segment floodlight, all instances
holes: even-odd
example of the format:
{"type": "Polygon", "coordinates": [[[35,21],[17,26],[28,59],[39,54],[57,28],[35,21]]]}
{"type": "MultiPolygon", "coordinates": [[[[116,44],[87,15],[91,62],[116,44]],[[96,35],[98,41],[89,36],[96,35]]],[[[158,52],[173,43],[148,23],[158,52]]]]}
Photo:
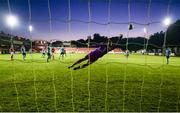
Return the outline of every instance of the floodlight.
{"type": "Polygon", "coordinates": [[[7,25],[8,26],[12,28],[13,28],[18,25],[19,22],[17,17],[14,15],[7,15],[5,19],[5,21],[7,25]]]}
{"type": "Polygon", "coordinates": [[[165,24],[163,25],[169,26],[171,23],[171,18],[167,17],[168,18],[165,18],[163,22],[165,24]]]}
{"type": "Polygon", "coordinates": [[[147,33],[147,29],[145,28],[143,28],[143,32],[146,33],[147,33]]]}
{"type": "Polygon", "coordinates": [[[33,26],[31,25],[29,25],[29,32],[32,32],[33,28],[33,26]]]}

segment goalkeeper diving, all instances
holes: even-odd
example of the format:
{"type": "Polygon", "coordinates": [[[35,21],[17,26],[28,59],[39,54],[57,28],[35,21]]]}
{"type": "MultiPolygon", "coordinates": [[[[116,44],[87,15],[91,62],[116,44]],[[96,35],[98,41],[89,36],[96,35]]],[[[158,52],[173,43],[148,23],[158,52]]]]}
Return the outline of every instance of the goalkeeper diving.
{"type": "Polygon", "coordinates": [[[113,44],[111,39],[109,38],[108,44],[99,44],[97,49],[96,49],[92,51],[83,58],[78,60],[79,61],[77,61],[72,65],[67,68],[70,68],[68,69],[73,68],[73,70],[81,69],[84,68],[98,60],[98,59],[102,57],[110,51],[111,51],[117,47],[118,41],[122,39],[123,35],[120,35],[119,39],[118,40],[115,44],[113,44]],[[74,66],[81,63],[81,62],[86,61],[87,59],[87,62],[86,63],[79,66],[75,67],[74,66]]]}

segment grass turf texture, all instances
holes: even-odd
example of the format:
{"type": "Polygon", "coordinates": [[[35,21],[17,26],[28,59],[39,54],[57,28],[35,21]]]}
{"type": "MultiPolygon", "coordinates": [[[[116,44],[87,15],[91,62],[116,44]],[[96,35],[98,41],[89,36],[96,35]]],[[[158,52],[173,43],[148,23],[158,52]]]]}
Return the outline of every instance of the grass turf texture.
{"type": "Polygon", "coordinates": [[[83,57],[85,54],[67,54],[64,60],[59,60],[57,54],[54,60],[47,63],[45,58],[41,58],[41,54],[33,54],[32,58],[29,54],[24,62],[21,55],[15,54],[15,61],[9,61],[11,55],[0,55],[0,111],[63,111],[73,111],[72,104],[74,107],[74,111],[99,111],[97,112],[109,111],[113,112],[118,111],[137,111],[135,112],[144,111],[179,111],[180,105],[180,82],[180,58],[176,57],[170,57],[170,65],[166,65],[166,59],[161,56],[130,55],[128,61],[123,55],[115,54],[117,55],[109,54],[100,59],[89,68],[87,68],[75,71],[71,71],[67,68],[71,64],[78,59],[83,57]],[[90,100],[88,101],[89,96],[88,87],[88,69],[90,69],[90,100]],[[72,103],[72,92],[71,88],[72,84],[71,73],[72,72],[73,82],[73,105],[72,103]]]}

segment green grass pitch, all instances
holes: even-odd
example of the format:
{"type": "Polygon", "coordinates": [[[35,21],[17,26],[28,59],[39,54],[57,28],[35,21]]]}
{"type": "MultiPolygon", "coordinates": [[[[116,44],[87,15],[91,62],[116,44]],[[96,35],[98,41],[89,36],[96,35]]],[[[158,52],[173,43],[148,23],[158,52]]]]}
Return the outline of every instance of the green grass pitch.
{"type": "Polygon", "coordinates": [[[73,71],[66,68],[78,59],[83,57],[85,54],[67,54],[64,60],[59,60],[56,54],[55,59],[46,64],[46,58],[41,58],[41,54],[33,54],[32,57],[28,54],[25,62],[20,54],[15,54],[15,61],[10,61],[10,55],[0,55],[0,111],[39,111],[57,111],[61,112],[70,111],[99,111],[97,112],[109,111],[113,112],[118,111],[120,112],[125,111],[129,112],[133,111],[137,112],[142,111],[150,111],[154,112],[159,111],[174,111],[172,112],[180,111],[180,58],[176,57],[171,57],[169,66],[168,64],[167,66],[165,57],[159,56],[131,55],[127,61],[124,55],[114,54],[109,54],[100,59],[89,67],[81,70],[73,71]],[[89,81],[89,89],[88,86],[88,79],[89,81]]]}

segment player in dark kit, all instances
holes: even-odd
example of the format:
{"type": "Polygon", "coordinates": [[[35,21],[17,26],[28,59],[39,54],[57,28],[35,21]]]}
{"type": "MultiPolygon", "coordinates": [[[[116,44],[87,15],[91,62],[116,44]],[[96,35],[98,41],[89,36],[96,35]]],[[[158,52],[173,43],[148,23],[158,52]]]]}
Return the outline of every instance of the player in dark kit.
{"type": "MultiPolygon", "coordinates": [[[[73,68],[73,70],[81,69],[84,68],[98,60],[98,59],[102,57],[110,51],[116,48],[116,44],[112,45],[114,44],[112,42],[109,38],[108,45],[107,44],[103,44],[99,45],[99,47],[93,51],[92,51],[87,55],[83,58],[79,60],[72,65],[67,68],[70,68],[68,69],[73,68]],[[87,63],[83,64],[82,66],[78,66],[74,68],[73,67],[78,64],[79,64],[84,61],[87,60],[87,63]]],[[[122,36],[122,34],[120,37],[121,40],[122,36]]]]}
{"type": "Polygon", "coordinates": [[[9,50],[11,55],[11,62],[13,59],[15,50],[14,49],[14,48],[12,44],[9,50]]]}
{"type": "Polygon", "coordinates": [[[51,58],[51,49],[50,45],[48,45],[47,50],[47,54],[48,58],[47,56],[47,61],[48,63],[51,58]]]}

